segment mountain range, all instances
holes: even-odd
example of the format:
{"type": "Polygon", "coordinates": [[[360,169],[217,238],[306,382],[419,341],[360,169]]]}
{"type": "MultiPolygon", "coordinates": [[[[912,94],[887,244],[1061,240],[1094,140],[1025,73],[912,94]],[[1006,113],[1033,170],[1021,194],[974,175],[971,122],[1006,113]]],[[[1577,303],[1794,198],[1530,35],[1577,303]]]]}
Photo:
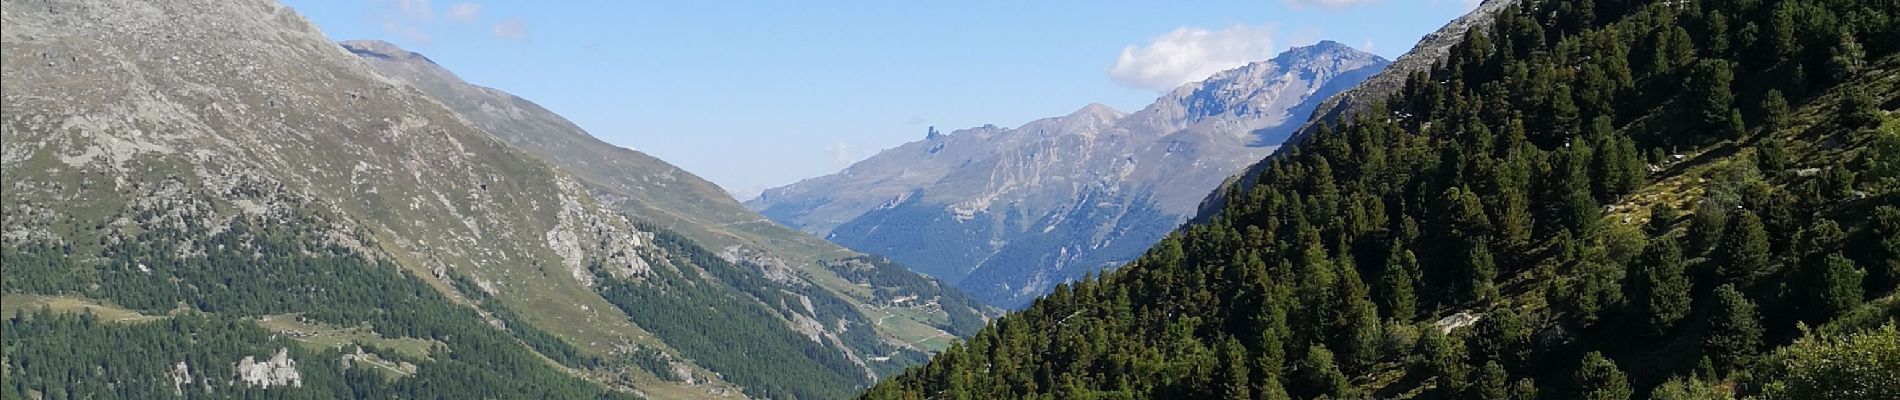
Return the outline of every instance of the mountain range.
{"type": "Polygon", "coordinates": [[[746,205],[785,225],[817,235],[856,250],[886,256],[926,274],[957,285],[983,301],[1006,307],[1019,307],[1055,285],[1125,263],[1191,216],[1204,195],[1236,172],[1274,151],[1323,100],[1382,70],[1387,60],[1326,40],[1311,46],[1293,48],[1269,60],[1251,63],[1172,90],[1142,109],[1129,114],[1095,103],[1065,116],[1039,119],[1012,129],[986,126],[939,134],[933,129],[925,139],[885,150],[840,172],[768,190],[746,205]]]}
{"type": "Polygon", "coordinates": [[[1326,41],[1189,84],[1130,114],[1099,105],[1021,125],[936,132],[830,175],[775,189],[743,205],[709,182],[640,152],[610,144],[526,99],[466,82],[422,55],[377,41],[334,42],[293,10],[268,0],[6,0],[0,17],[0,399],[140,398],[775,399],[1196,398],[1257,399],[1900,399],[1900,9],[1891,0],[1679,1],[1643,0],[1487,0],[1393,63],[1326,41]],[[1002,316],[963,291],[1016,310],[1002,316]]]}
{"type": "Polygon", "coordinates": [[[980,326],[995,311],[884,258],[862,255],[773,223],[729,198],[720,188],[655,158],[599,141],[561,117],[516,96],[464,82],[425,57],[377,41],[334,43],[290,9],[266,1],[94,2],[7,3],[5,18],[4,224],[7,310],[56,313],[8,326],[8,377],[27,393],[114,393],[124,398],[176,393],[273,392],[294,381],[316,397],[356,397],[371,393],[502,398],[643,395],[665,398],[773,397],[839,398],[917,362],[980,326]],[[41,359],[31,368],[13,354],[58,344],[43,335],[153,338],[142,351],[41,359]],[[96,380],[121,383],[92,388],[39,372],[55,363],[111,363],[128,358],[153,365],[96,380]],[[169,325],[61,325],[63,312],[86,310],[181,322],[169,325]],[[223,334],[195,355],[171,353],[162,341],[223,334]],[[370,380],[353,364],[391,373],[370,380]]]}

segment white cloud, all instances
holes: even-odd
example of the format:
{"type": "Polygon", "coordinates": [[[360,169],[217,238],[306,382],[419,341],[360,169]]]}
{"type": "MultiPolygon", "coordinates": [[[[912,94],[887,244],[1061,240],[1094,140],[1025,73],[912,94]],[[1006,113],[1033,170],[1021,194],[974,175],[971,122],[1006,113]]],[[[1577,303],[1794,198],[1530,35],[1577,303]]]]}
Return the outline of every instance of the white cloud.
{"type": "Polygon", "coordinates": [[[396,0],[396,6],[401,15],[407,18],[422,22],[427,22],[433,19],[433,13],[428,0],[396,0]]]}
{"type": "Polygon", "coordinates": [[[479,18],[482,6],[479,4],[468,2],[461,2],[453,5],[449,7],[445,16],[448,20],[460,22],[472,22],[479,18]]]}
{"type": "Polygon", "coordinates": [[[431,36],[423,27],[434,19],[434,15],[427,0],[376,0],[372,9],[375,16],[381,19],[382,26],[387,33],[408,42],[419,45],[426,45],[431,42],[431,36]]]}
{"type": "Polygon", "coordinates": [[[1339,9],[1356,6],[1376,3],[1382,0],[1282,0],[1283,4],[1295,9],[1299,9],[1312,7],[1326,9],[1339,9]]]}
{"type": "Polygon", "coordinates": [[[1273,30],[1266,26],[1236,25],[1217,31],[1194,27],[1182,27],[1157,37],[1144,46],[1126,46],[1109,71],[1110,78],[1118,83],[1132,87],[1159,90],[1168,90],[1183,84],[1204,79],[1214,73],[1272,57],[1274,53],[1273,30]]]}
{"type": "Polygon", "coordinates": [[[522,19],[510,17],[494,25],[490,32],[494,37],[504,39],[522,39],[526,38],[528,34],[527,29],[522,19]]]}
{"type": "Polygon", "coordinates": [[[430,43],[432,38],[429,34],[418,26],[404,23],[396,19],[386,19],[384,22],[384,29],[391,34],[399,37],[405,40],[421,45],[426,45],[430,43]]]}
{"type": "Polygon", "coordinates": [[[1370,53],[1374,52],[1375,46],[1374,41],[1368,38],[1364,40],[1359,50],[1370,53]]]}
{"type": "Polygon", "coordinates": [[[830,162],[837,166],[842,166],[847,165],[851,162],[853,157],[848,144],[844,142],[836,142],[824,148],[824,154],[828,157],[830,162]]]}

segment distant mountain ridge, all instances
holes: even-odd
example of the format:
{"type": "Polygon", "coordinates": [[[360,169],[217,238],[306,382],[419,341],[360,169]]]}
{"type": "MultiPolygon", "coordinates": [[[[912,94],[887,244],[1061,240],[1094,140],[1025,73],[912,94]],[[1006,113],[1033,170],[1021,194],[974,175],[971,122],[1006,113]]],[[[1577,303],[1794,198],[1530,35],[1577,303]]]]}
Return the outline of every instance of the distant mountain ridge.
{"type": "Polygon", "coordinates": [[[1255,62],[1170,91],[1143,109],[1128,114],[1095,103],[1064,116],[1040,119],[1012,129],[990,125],[940,134],[886,150],[838,173],[768,190],[746,205],[775,220],[857,250],[887,256],[924,273],[958,285],[979,298],[1006,307],[1016,306],[1058,283],[1125,262],[1192,214],[1203,195],[1234,173],[1268,155],[1325,98],[1350,87],[1386,66],[1387,61],[1332,41],[1294,48],[1267,61],[1255,62]]]}

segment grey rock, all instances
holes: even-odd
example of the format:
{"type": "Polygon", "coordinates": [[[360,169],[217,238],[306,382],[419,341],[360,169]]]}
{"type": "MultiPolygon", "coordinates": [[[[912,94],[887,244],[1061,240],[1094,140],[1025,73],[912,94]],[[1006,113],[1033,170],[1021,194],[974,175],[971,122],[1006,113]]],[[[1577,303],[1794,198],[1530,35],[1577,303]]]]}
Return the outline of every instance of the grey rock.
{"type": "Polygon", "coordinates": [[[302,375],[296,368],[296,361],[288,357],[287,348],[281,348],[267,361],[259,362],[255,360],[253,356],[246,356],[235,364],[235,370],[240,382],[249,386],[267,388],[274,386],[295,387],[302,387],[302,375]]]}

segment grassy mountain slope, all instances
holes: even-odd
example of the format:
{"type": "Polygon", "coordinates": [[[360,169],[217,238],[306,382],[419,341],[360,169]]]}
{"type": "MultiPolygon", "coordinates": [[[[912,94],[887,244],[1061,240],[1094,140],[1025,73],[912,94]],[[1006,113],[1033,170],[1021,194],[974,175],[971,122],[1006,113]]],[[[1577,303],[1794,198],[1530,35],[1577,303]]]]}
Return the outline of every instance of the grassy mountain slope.
{"type": "MultiPolygon", "coordinates": [[[[969,336],[976,327],[966,320],[982,320],[995,312],[929,278],[881,282],[849,281],[825,265],[855,258],[860,254],[776,223],[746,209],[714,184],[651,156],[602,142],[570,121],[520,97],[464,81],[421,55],[384,42],[354,41],[341,44],[388,76],[411,83],[493,135],[570,173],[604,204],[666,229],[672,229],[732,262],[761,268],[772,281],[763,281],[798,293],[808,285],[824,289],[826,298],[838,298],[856,320],[879,320],[868,328],[907,355],[880,361],[883,346],[851,341],[856,347],[840,347],[841,353],[853,353],[879,375],[909,367],[925,354],[948,345],[948,337],[969,336]],[[892,307],[903,296],[917,296],[911,307],[892,307]]],[[[798,321],[796,303],[775,306],[788,323],[829,337],[850,336],[834,319],[819,325],[798,321]]],[[[899,265],[877,264],[863,267],[896,267],[883,275],[911,273],[899,265]]]]}
{"type": "MultiPolygon", "coordinates": [[[[965,296],[926,278],[873,281],[843,279],[829,266],[858,256],[841,247],[784,227],[746,209],[713,184],[644,153],[604,143],[563,118],[527,100],[493,89],[470,84],[419,54],[377,41],[351,41],[341,44],[382,73],[409,83],[497,138],[570,173],[602,203],[658,227],[676,232],[695,249],[703,245],[725,263],[755,270],[766,278],[730,283],[764,303],[788,328],[813,337],[875,377],[914,365],[931,351],[947,346],[948,339],[970,334],[988,311],[965,296]],[[801,298],[779,302],[776,292],[796,293],[801,298]],[[897,300],[912,297],[904,306],[897,300]]],[[[873,275],[915,274],[899,265],[861,263],[860,268],[893,268],[873,275]]],[[[700,334],[653,327],[674,334],[661,336],[664,341],[695,340],[700,334]]],[[[688,352],[716,358],[724,350],[710,347],[688,352]]],[[[727,363],[724,368],[746,368],[745,363],[727,363]]]]}
{"type": "Polygon", "coordinates": [[[1314,133],[1266,162],[1259,177],[1208,221],[1171,236],[1134,263],[1096,279],[1059,288],[1027,309],[999,319],[972,339],[867,392],[867,398],[1642,398],[1890,398],[1900,394],[1893,346],[1881,346],[1900,311],[1893,289],[1900,280],[1900,167],[1900,8],[1891,1],[1676,2],[1545,0],[1510,6],[1451,49],[1447,62],[1413,76],[1387,103],[1314,133]]]}
{"type": "Polygon", "coordinates": [[[566,119],[534,103],[501,91],[468,83],[423,56],[380,41],[358,40],[342,42],[344,47],[365,60],[383,74],[406,81],[462,115],[473,124],[512,145],[564,169],[614,204],[644,219],[670,227],[716,249],[739,245],[756,248],[795,249],[802,258],[835,257],[846,252],[841,248],[770,222],[750,211],[712,183],[647,154],[600,141],[566,119]]]}
{"type": "MultiPolygon", "coordinates": [[[[175,286],[182,291],[160,290],[137,306],[143,311],[193,310],[239,319],[262,317],[254,312],[295,313],[347,306],[325,301],[291,302],[251,311],[222,312],[198,295],[240,303],[253,302],[229,290],[253,283],[229,276],[243,265],[212,263],[212,240],[239,221],[282,226],[300,239],[278,244],[290,257],[276,261],[289,268],[309,263],[298,254],[328,254],[331,246],[380,266],[401,267],[403,276],[434,289],[449,303],[472,304],[451,281],[461,278],[493,296],[465,327],[505,326],[520,337],[554,338],[607,355],[620,343],[654,343],[650,335],[589,289],[591,262],[626,270],[651,269],[641,253],[642,236],[617,215],[594,205],[573,180],[485,135],[423,95],[387,81],[323,38],[316,29],[287,9],[263,2],[8,2],[6,16],[4,198],[6,248],[25,254],[35,247],[56,249],[61,268],[43,272],[75,279],[72,285],[8,285],[6,291],[51,291],[126,303],[129,295],[175,286]],[[149,266],[171,254],[181,269],[167,272],[149,266]],[[130,268],[149,277],[109,274],[116,268],[130,268]],[[115,254],[134,245],[150,249],[115,254]],[[515,315],[501,310],[538,310],[515,315]]],[[[37,280],[9,258],[6,278],[37,280]]],[[[352,316],[322,321],[349,327],[366,322],[352,316]]],[[[241,242],[277,239],[239,236],[228,240],[241,242]]],[[[306,358],[306,365],[332,364],[306,358]]],[[[370,292],[371,297],[402,294],[370,292]]]]}
{"type": "MultiPolygon", "coordinates": [[[[928,310],[855,304],[813,284],[788,284],[763,262],[722,257],[690,240],[599,203],[585,182],[495,137],[422,91],[381,75],[288,9],[265,1],[98,2],[6,2],[4,17],[4,93],[0,191],[1,290],[14,299],[46,297],[139,313],[161,321],[101,324],[88,317],[28,311],[7,323],[6,397],[225,397],[571,398],[651,396],[664,398],[843,397],[902,362],[918,362],[927,345],[883,337],[873,316],[902,312],[912,321],[951,320],[928,310]],[[856,361],[841,347],[888,358],[885,365],[856,361]]],[[[855,285],[825,266],[810,266],[863,297],[914,292],[947,297],[927,281],[855,285]]]]}

